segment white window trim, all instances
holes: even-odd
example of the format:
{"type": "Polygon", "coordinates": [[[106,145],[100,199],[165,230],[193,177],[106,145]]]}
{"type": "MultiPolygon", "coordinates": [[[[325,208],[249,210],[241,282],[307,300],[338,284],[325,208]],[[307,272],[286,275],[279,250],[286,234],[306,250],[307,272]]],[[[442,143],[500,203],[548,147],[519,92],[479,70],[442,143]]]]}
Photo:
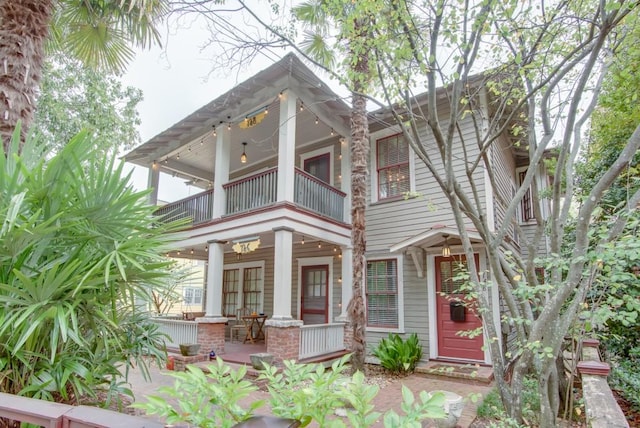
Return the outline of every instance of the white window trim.
{"type": "Polygon", "coordinates": [[[330,170],[329,175],[330,181],[329,185],[334,186],[334,147],[333,145],[300,154],[300,169],[304,171],[304,164],[305,160],[326,154],[328,153],[330,158],[329,163],[330,170]]]}
{"type": "Polygon", "coordinates": [[[183,286],[182,293],[183,301],[183,305],[186,306],[193,306],[197,305],[202,306],[204,301],[204,291],[202,287],[194,286],[183,286]],[[186,300],[186,294],[187,290],[192,290],[194,299],[195,301],[195,293],[200,290],[200,302],[195,302],[187,303],[186,300]]]}
{"type": "MultiPolygon", "coordinates": [[[[370,156],[371,154],[370,164],[371,174],[369,174],[371,186],[369,194],[370,194],[371,203],[375,203],[379,201],[383,202],[387,202],[387,198],[379,200],[378,195],[379,191],[378,186],[377,161],[377,141],[384,138],[401,133],[401,130],[397,125],[389,128],[370,134],[370,156]]],[[[409,165],[409,175],[410,193],[416,193],[415,172],[415,153],[412,147],[409,144],[409,155],[408,159],[409,165]]],[[[397,199],[392,199],[388,202],[397,201],[397,199]]]]}
{"type": "MultiPolygon", "coordinates": [[[[517,215],[518,223],[523,225],[534,224],[536,223],[535,217],[527,221],[523,220],[523,214],[522,205],[524,200],[524,196],[520,201],[517,208],[517,215]]],[[[517,167],[515,171],[515,176],[516,192],[520,185],[520,173],[528,170],[530,166],[525,166],[523,167],[517,167]]],[[[533,194],[531,191],[531,199],[532,209],[535,214],[534,202],[533,198],[533,194]]],[[[539,183],[538,181],[538,177],[537,173],[534,177],[533,182],[539,183]]],[[[538,184],[538,190],[540,187],[538,184]]]]}
{"type": "MultiPolygon", "coordinates": [[[[404,320],[404,296],[403,283],[404,277],[403,268],[404,256],[400,254],[399,255],[395,255],[368,257],[366,260],[367,263],[377,261],[394,259],[396,260],[398,288],[398,328],[366,327],[366,332],[392,332],[401,334],[405,333],[404,320]]],[[[366,311],[367,308],[366,291],[366,266],[365,269],[365,283],[362,289],[363,297],[366,311]]]]}
{"type": "Polygon", "coordinates": [[[223,266],[223,270],[239,269],[238,300],[238,308],[242,308],[244,304],[244,297],[243,293],[244,269],[257,267],[261,268],[262,276],[260,280],[259,285],[261,291],[260,296],[259,308],[261,313],[265,312],[264,311],[264,294],[265,292],[264,287],[265,265],[265,261],[258,261],[254,262],[247,262],[241,263],[227,264],[223,266]]]}
{"type": "Polygon", "coordinates": [[[328,312],[327,317],[329,324],[333,318],[333,270],[334,256],[326,256],[324,257],[319,257],[301,258],[297,259],[298,270],[297,268],[298,275],[297,292],[298,297],[297,300],[297,314],[301,315],[302,277],[302,268],[306,266],[324,265],[328,265],[328,312]]]}

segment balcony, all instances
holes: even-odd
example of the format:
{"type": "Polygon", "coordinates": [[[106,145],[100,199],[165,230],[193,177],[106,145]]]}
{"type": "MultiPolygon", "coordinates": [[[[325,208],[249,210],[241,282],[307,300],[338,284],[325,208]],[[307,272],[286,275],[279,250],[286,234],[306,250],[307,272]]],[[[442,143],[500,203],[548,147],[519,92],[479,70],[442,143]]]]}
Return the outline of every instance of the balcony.
{"type": "MultiPolygon", "coordinates": [[[[254,175],[230,182],[223,186],[226,198],[225,209],[225,216],[248,212],[275,204],[277,200],[277,168],[273,168],[254,175]]],[[[344,221],[344,202],[346,194],[301,170],[296,167],[295,172],[294,195],[294,203],[299,206],[321,216],[340,221],[344,221]]],[[[213,220],[213,190],[206,191],[166,205],[158,209],[155,214],[163,220],[175,220],[189,218],[193,226],[213,220]]]]}

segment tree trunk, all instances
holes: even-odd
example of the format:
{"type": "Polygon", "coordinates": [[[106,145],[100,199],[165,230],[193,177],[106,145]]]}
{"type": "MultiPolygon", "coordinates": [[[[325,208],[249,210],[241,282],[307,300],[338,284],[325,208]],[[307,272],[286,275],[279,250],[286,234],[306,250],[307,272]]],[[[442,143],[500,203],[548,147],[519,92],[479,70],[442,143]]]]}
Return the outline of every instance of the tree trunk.
{"type": "Polygon", "coordinates": [[[364,361],[366,350],[366,319],[363,289],[366,273],[366,246],[365,215],[367,184],[368,170],[367,163],[369,152],[368,120],[366,114],[366,101],[364,97],[354,93],[352,101],[351,150],[352,174],[351,190],[352,194],[352,235],[353,257],[353,296],[348,308],[350,318],[353,328],[353,352],[352,363],[355,370],[362,370],[364,366],[364,361]]]}
{"type": "Polygon", "coordinates": [[[52,16],[53,4],[52,0],[0,0],[0,109],[0,135],[6,153],[12,135],[18,122],[22,122],[21,145],[34,116],[35,103],[41,78],[44,57],[43,52],[44,46],[52,16]]]}

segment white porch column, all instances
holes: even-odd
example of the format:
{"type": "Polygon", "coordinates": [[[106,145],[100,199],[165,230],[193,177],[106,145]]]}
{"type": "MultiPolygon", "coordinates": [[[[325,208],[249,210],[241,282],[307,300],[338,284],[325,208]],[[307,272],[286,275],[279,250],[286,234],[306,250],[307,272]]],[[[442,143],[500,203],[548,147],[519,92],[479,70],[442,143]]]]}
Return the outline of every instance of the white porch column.
{"type": "Polygon", "coordinates": [[[293,229],[285,227],[273,228],[275,235],[274,258],[274,293],[273,314],[272,319],[281,320],[291,320],[292,286],[291,274],[292,270],[293,229]]]}
{"type": "Polygon", "coordinates": [[[344,322],[348,321],[347,307],[352,297],[352,288],[353,268],[352,251],[352,247],[341,247],[342,255],[341,259],[342,263],[342,268],[341,272],[342,276],[341,300],[342,304],[341,313],[336,320],[344,322]]]}
{"type": "Polygon", "coordinates": [[[346,137],[342,137],[340,140],[341,158],[341,190],[346,193],[344,207],[344,212],[343,217],[345,222],[351,224],[351,161],[350,138],[346,137]]]}
{"type": "Polygon", "coordinates": [[[159,179],[159,175],[160,171],[159,164],[154,160],[148,169],[148,179],[147,188],[152,190],[148,197],[148,201],[150,205],[157,205],[158,195],[159,179]]]}
{"type": "Polygon", "coordinates": [[[222,217],[225,213],[226,207],[226,196],[223,187],[224,184],[228,182],[229,176],[230,152],[231,136],[230,132],[226,126],[220,126],[217,132],[215,164],[213,190],[214,188],[213,201],[213,205],[212,216],[214,219],[222,217]]]}
{"type": "Polygon", "coordinates": [[[295,143],[296,121],[296,98],[295,93],[290,90],[285,90],[281,96],[280,105],[278,159],[277,201],[294,201],[295,161],[295,143]]]}
{"type": "Polygon", "coordinates": [[[212,240],[208,242],[209,247],[208,256],[207,282],[205,316],[209,318],[211,317],[218,318],[222,318],[222,290],[224,259],[223,241],[212,240]]]}

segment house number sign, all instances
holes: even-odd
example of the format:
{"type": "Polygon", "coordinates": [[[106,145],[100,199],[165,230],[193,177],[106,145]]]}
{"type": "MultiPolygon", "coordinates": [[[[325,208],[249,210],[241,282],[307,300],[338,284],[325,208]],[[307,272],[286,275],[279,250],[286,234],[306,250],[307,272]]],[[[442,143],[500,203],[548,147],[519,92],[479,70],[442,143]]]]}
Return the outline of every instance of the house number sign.
{"type": "Polygon", "coordinates": [[[239,125],[240,128],[250,128],[260,124],[266,115],[266,111],[264,111],[256,115],[249,117],[248,117],[242,122],[239,125]]]}
{"type": "Polygon", "coordinates": [[[236,253],[240,254],[244,254],[252,252],[259,248],[260,243],[260,239],[256,238],[255,240],[235,242],[232,248],[236,253]]]}

